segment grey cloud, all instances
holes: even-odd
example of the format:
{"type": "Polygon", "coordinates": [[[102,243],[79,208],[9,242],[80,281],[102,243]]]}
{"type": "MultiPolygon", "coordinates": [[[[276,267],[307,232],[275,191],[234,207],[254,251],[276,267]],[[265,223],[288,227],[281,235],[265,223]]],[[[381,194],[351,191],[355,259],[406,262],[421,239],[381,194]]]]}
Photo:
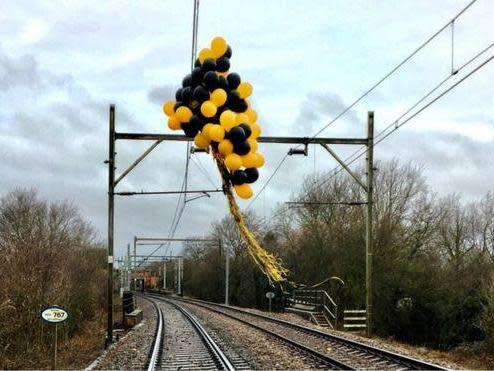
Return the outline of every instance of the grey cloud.
{"type": "Polygon", "coordinates": [[[163,104],[163,102],[167,100],[171,100],[175,98],[175,87],[171,85],[163,85],[161,86],[153,86],[148,92],[148,100],[153,103],[159,104],[163,104]]]}

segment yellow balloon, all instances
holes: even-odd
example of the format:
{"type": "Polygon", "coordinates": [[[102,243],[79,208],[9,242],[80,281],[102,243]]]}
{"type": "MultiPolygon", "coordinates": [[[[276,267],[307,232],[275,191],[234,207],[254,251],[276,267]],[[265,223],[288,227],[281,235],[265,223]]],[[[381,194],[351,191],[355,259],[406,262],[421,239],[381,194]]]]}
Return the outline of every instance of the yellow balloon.
{"type": "Polygon", "coordinates": [[[256,164],[258,164],[258,159],[255,153],[251,152],[246,155],[242,156],[242,161],[243,167],[247,168],[251,168],[256,167],[256,164]]]}
{"type": "Polygon", "coordinates": [[[171,117],[174,113],[174,107],[175,103],[172,101],[168,101],[164,103],[163,107],[163,111],[167,116],[171,117]]]}
{"type": "Polygon", "coordinates": [[[234,188],[238,196],[243,199],[249,199],[251,196],[252,198],[253,193],[252,189],[249,184],[243,184],[241,185],[235,185],[234,188]]]}
{"type": "Polygon", "coordinates": [[[223,139],[219,144],[218,149],[221,154],[225,157],[230,154],[233,153],[233,145],[231,141],[227,139],[223,139]]]}
{"type": "Polygon", "coordinates": [[[242,165],[242,161],[241,157],[238,154],[232,153],[228,155],[227,155],[225,159],[225,164],[227,168],[231,171],[233,171],[239,169],[242,165]]]}
{"type": "Polygon", "coordinates": [[[204,116],[209,118],[214,116],[215,115],[217,111],[217,107],[215,106],[213,102],[209,101],[204,101],[206,102],[203,102],[200,109],[201,109],[201,112],[204,116]]]}
{"type": "Polygon", "coordinates": [[[243,82],[241,83],[240,83],[236,90],[239,94],[240,98],[244,99],[248,97],[252,94],[253,88],[251,84],[247,82],[243,82]]]}
{"type": "Polygon", "coordinates": [[[251,122],[249,125],[252,131],[251,137],[252,139],[256,139],[260,136],[261,132],[261,128],[260,125],[255,122],[251,122]]]}
{"type": "Polygon", "coordinates": [[[252,138],[248,138],[250,139],[247,139],[248,144],[249,143],[251,150],[251,152],[256,152],[258,149],[258,144],[256,140],[252,138]]]}
{"type": "Polygon", "coordinates": [[[228,47],[227,43],[223,37],[217,36],[211,41],[211,48],[212,54],[214,58],[218,58],[222,56],[226,52],[228,47]]]}
{"type": "Polygon", "coordinates": [[[200,133],[199,133],[195,136],[194,141],[195,146],[201,149],[207,148],[209,146],[210,142],[205,136],[200,133]]]}
{"type": "Polygon", "coordinates": [[[253,167],[259,168],[263,166],[265,162],[264,156],[263,155],[259,153],[255,153],[256,160],[255,161],[255,166],[253,167]]]}
{"type": "Polygon", "coordinates": [[[214,58],[214,57],[211,50],[207,48],[203,48],[199,53],[198,58],[201,64],[205,61],[203,60],[210,58],[214,58]]]}
{"type": "Polygon", "coordinates": [[[176,117],[183,123],[188,122],[192,116],[192,112],[189,108],[184,106],[180,106],[176,111],[176,117]]]}
{"type": "Polygon", "coordinates": [[[168,127],[172,130],[177,130],[181,128],[180,121],[176,116],[170,116],[168,120],[168,127]]]}
{"type": "Polygon", "coordinates": [[[227,94],[224,89],[219,88],[217,89],[215,89],[211,94],[210,100],[218,107],[219,107],[225,104],[227,99],[227,94]]]}
{"type": "Polygon", "coordinates": [[[245,112],[245,113],[249,118],[249,122],[256,122],[257,118],[257,114],[256,111],[251,108],[248,108],[245,112]]]}
{"type": "Polygon", "coordinates": [[[229,110],[225,110],[220,116],[220,123],[223,128],[227,131],[231,130],[235,125],[236,119],[236,114],[229,110]]]}
{"type": "Polygon", "coordinates": [[[237,113],[236,116],[236,124],[238,125],[244,123],[249,123],[250,121],[248,116],[244,113],[237,113]]]}
{"type": "Polygon", "coordinates": [[[210,128],[208,133],[211,140],[216,142],[220,142],[223,140],[225,135],[225,131],[221,126],[217,125],[212,125],[214,126],[210,128]]]}
{"type": "Polygon", "coordinates": [[[215,125],[211,123],[207,123],[203,128],[201,132],[204,137],[210,141],[211,140],[210,133],[212,129],[213,129],[215,125]]]}

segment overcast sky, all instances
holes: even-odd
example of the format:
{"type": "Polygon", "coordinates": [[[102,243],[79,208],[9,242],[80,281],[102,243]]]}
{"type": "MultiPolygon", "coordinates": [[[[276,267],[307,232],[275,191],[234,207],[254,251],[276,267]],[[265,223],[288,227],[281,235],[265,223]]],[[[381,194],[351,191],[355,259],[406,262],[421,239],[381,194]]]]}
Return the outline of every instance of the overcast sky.
{"type": "MultiPolygon", "coordinates": [[[[94,225],[102,238],[106,238],[107,212],[107,168],[102,162],[107,158],[108,105],[115,102],[117,131],[168,132],[161,109],[161,102],[171,97],[190,67],[192,10],[194,0],[130,1],[17,1],[0,2],[0,156],[0,196],[18,187],[36,187],[42,197],[54,200],[71,200],[94,225]]],[[[261,1],[201,1],[198,40],[199,48],[206,47],[213,36],[223,35],[233,48],[232,69],[254,85],[252,101],[265,135],[309,136],[329,121],[450,19],[471,0],[405,0],[261,1]]],[[[478,197],[494,189],[494,61],[376,147],[375,155],[378,160],[394,157],[422,165],[432,189],[440,194],[458,192],[468,199],[478,197]]],[[[327,136],[365,136],[366,111],[375,110],[376,133],[392,122],[451,71],[451,35],[448,29],[367,98],[320,135],[327,136]]],[[[133,236],[167,236],[177,201],[175,196],[136,196],[116,199],[116,251],[120,255],[133,236]]],[[[186,152],[185,143],[163,143],[119,186],[117,190],[178,190],[182,182],[186,152]]],[[[304,175],[333,168],[336,164],[319,148],[310,147],[308,157],[290,157],[252,207],[264,216],[298,190],[304,175]]],[[[494,42],[494,1],[478,0],[455,24],[455,67],[461,66],[478,51],[494,42]]],[[[210,224],[227,213],[226,202],[222,193],[187,203],[177,236],[200,235],[208,232],[210,224]]],[[[220,182],[211,157],[198,153],[191,164],[189,189],[211,188],[220,182]],[[197,161],[207,170],[210,180],[199,171],[197,161]]],[[[289,147],[282,145],[260,145],[267,161],[253,192],[258,192],[289,147]]],[[[117,174],[125,169],[150,143],[117,142],[117,174]]],[[[344,157],[350,148],[334,148],[344,157]]],[[[494,53],[493,48],[480,58],[479,63],[494,53]]],[[[465,68],[451,83],[464,76],[465,68]]]]}

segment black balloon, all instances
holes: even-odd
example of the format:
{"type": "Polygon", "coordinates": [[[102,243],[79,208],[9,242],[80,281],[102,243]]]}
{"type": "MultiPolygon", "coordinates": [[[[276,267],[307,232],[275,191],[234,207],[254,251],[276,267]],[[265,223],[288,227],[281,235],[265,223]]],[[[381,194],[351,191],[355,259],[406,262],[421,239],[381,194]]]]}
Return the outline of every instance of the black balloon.
{"type": "Polygon", "coordinates": [[[199,85],[199,86],[196,87],[193,92],[193,99],[196,100],[201,103],[207,100],[209,100],[209,94],[208,90],[203,87],[199,85]]]}
{"type": "Polygon", "coordinates": [[[174,111],[176,111],[179,107],[184,105],[185,104],[181,101],[177,101],[174,106],[174,111]]]}
{"type": "Polygon", "coordinates": [[[203,74],[203,72],[201,68],[200,67],[196,67],[192,70],[191,79],[191,86],[194,87],[198,85],[202,82],[203,74]]]}
{"type": "Polygon", "coordinates": [[[220,88],[224,90],[228,93],[230,91],[227,79],[223,76],[219,76],[219,81],[218,88],[220,88]]]}
{"type": "Polygon", "coordinates": [[[228,93],[228,95],[226,105],[230,108],[235,111],[235,106],[236,108],[238,104],[241,99],[237,91],[233,90],[228,93]]]}
{"type": "Polygon", "coordinates": [[[255,182],[258,178],[259,177],[259,173],[257,169],[255,168],[247,168],[246,170],[245,168],[245,172],[247,176],[246,184],[247,183],[251,183],[255,182]]]}
{"type": "Polygon", "coordinates": [[[234,185],[240,185],[245,183],[248,179],[248,177],[244,170],[237,170],[235,171],[234,171],[231,177],[231,180],[234,185]]]}
{"type": "Polygon", "coordinates": [[[195,60],[194,67],[200,67],[201,65],[201,63],[199,59],[198,58],[195,60]]]}
{"type": "Polygon", "coordinates": [[[249,138],[252,133],[252,131],[249,125],[245,123],[243,123],[237,126],[240,127],[244,130],[245,134],[245,138],[249,138]]]}
{"type": "Polygon", "coordinates": [[[182,88],[179,88],[176,92],[175,97],[177,102],[178,101],[182,101],[182,88]]]}
{"type": "Polygon", "coordinates": [[[189,75],[186,75],[182,81],[182,85],[183,87],[190,86],[191,84],[191,74],[187,74],[189,75]]]}
{"type": "Polygon", "coordinates": [[[232,50],[230,46],[228,44],[226,52],[224,53],[223,57],[226,57],[230,59],[232,55],[232,50]]]}
{"type": "Polygon", "coordinates": [[[186,87],[182,89],[182,101],[187,105],[189,105],[192,99],[193,93],[191,87],[186,87]]]}
{"type": "Polygon", "coordinates": [[[181,124],[181,127],[187,137],[192,138],[194,138],[198,133],[199,129],[197,129],[194,125],[190,125],[190,123],[184,123],[186,124],[181,124]]]}
{"type": "Polygon", "coordinates": [[[198,129],[198,130],[202,130],[205,124],[205,121],[203,120],[198,116],[194,114],[191,118],[189,122],[189,126],[190,125],[198,129]]]}
{"type": "Polygon", "coordinates": [[[239,143],[245,141],[246,138],[245,133],[243,129],[237,126],[238,127],[233,127],[228,133],[228,139],[229,139],[234,143],[239,143]]]}
{"type": "Polygon", "coordinates": [[[205,59],[203,63],[201,68],[204,73],[211,71],[215,71],[217,67],[217,64],[214,59],[208,58],[209,59],[205,59]]]}
{"type": "Polygon", "coordinates": [[[213,90],[217,88],[219,84],[219,79],[217,74],[213,71],[206,72],[203,78],[203,82],[206,86],[208,89],[213,90]]]}
{"type": "Polygon", "coordinates": [[[234,152],[241,156],[245,155],[249,153],[251,149],[250,144],[246,141],[242,141],[240,142],[234,142],[234,152]]]}
{"type": "Polygon", "coordinates": [[[241,82],[241,80],[240,76],[236,73],[232,73],[228,74],[227,78],[229,85],[230,89],[236,89],[241,82]]]}
{"type": "Polygon", "coordinates": [[[229,70],[230,66],[230,62],[228,58],[226,57],[220,57],[216,62],[216,70],[219,72],[226,72],[229,70]]]}
{"type": "Polygon", "coordinates": [[[235,106],[231,108],[234,112],[241,113],[245,112],[248,108],[247,102],[245,100],[241,99],[235,104],[235,106]]]}

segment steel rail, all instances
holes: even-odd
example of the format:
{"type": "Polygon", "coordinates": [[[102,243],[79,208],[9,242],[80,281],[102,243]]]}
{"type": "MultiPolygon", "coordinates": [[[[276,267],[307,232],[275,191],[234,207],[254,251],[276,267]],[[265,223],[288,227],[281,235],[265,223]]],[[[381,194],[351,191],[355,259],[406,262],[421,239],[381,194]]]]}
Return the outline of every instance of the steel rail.
{"type": "Polygon", "coordinates": [[[229,359],[219,347],[216,343],[197,319],[189,312],[184,308],[172,301],[160,297],[152,296],[152,297],[172,305],[181,312],[184,316],[192,325],[200,337],[220,370],[234,371],[235,369],[229,359]]]}
{"type": "MultiPolygon", "coordinates": [[[[282,341],[283,342],[288,344],[293,347],[298,349],[303,352],[310,355],[318,361],[337,369],[346,370],[354,370],[354,368],[346,364],[328,356],[316,350],[289,338],[247,321],[205,305],[199,304],[194,301],[183,299],[174,298],[206,309],[211,311],[228,317],[256,329],[282,341]]],[[[172,303],[171,300],[164,299],[154,295],[150,297],[172,303]]]]}
{"type": "MultiPolygon", "coordinates": [[[[377,355],[388,360],[400,363],[412,369],[441,370],[447,370],[447,369],[435,364],[424,361],[418,359],[380,348],[375,347],[356,341],[315,329],[300,325],[287,321],[260,314],[221,304],[209,302],[197,299],[186,298],[173,298],[175,299],[199,305],[202,307],[211,306],[220,307],[220,308],[237,312],[255,317],[261,318],[268,321],[276,323],[314,335],[318,336],[325,339],[332,340],[358,350],[377,355]]],[[[228,316],[233,317],[223,312],[217,311],[228,316]]]]}
{"type": "Polygon", "coordinates": [[[160,360],[158,358],[162,347],[163,329],[164,325],[163,314],[162,310],[156,303],[156,302],[144,296],[139,296],[151,302],[155,308],[157,313],[157,325],[153,345],[150,354],[147,369],[147,371],[154,371],[158,365],[160,360]]]}

